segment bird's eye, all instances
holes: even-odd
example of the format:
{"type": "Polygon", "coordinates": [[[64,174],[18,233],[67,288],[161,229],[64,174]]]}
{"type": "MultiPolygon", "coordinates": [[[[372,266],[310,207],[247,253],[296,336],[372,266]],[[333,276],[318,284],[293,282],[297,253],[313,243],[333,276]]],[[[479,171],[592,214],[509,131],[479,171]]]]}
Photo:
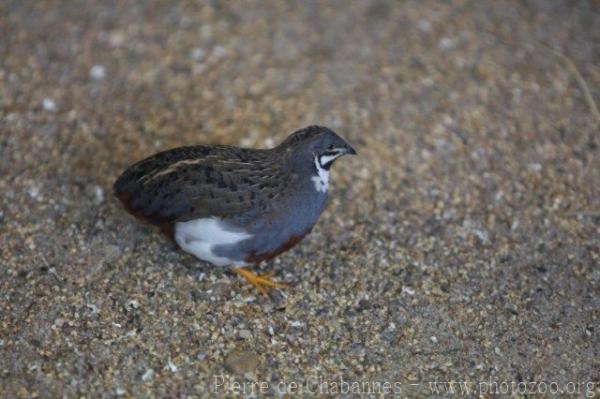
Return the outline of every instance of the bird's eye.
{"type": "Polygon", "coordinates": [[[334,149],[334,145],[333,144],[329,146],[328,149],[329,150],[333,150],[334,149]]]}

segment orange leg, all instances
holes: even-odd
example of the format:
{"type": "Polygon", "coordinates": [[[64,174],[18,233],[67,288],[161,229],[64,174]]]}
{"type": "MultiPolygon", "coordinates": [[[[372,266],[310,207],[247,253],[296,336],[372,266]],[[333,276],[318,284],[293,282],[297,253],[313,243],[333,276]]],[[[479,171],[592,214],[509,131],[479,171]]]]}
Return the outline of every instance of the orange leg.
{"type": "Polygon", "coordinates": [[[263,275],[258,275],[248,270],[241,268],[231,268],[231,270],[245,279],[263,294],[267,295],[270,288],[275,288],[280,289],[289,287],[287,284],[273,282],[270,277],[271,273],[263,275]]]}

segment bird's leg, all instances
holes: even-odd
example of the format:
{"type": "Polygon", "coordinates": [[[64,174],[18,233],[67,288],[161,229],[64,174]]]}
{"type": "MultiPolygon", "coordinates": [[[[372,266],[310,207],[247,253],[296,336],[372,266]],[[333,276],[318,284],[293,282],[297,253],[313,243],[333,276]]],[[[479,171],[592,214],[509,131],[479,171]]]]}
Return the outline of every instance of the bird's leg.
{"type": "Polygon", "coordinates": [[[267,295],[270,288],[277,288],[279,289],[286,288],[289,286],[287,284],[274,282],[269,276],[273,273],[269,273],[262,275],[257,275],[250,271],[243,268],[231,268],[231,270],[245,279],[263,294],[267,295]]]}

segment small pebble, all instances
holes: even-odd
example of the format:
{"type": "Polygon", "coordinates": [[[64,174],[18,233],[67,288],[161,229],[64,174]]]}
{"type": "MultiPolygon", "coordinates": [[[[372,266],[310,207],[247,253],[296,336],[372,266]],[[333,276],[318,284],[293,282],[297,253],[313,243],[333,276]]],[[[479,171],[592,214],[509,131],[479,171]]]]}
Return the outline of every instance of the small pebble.
{"type": "Polygon", "coordinates": [[[206,51],[201,48],[198,47],[191,50],[190,53],[191,58],[192,58],[197,61],[202,61],[206,56],[206,51]]]}
{"type": "Polygon", "coordinates": [[[246,373],[254,371],[258,366],[260,362],[259,358],[257,354],[251,351],[234,351],[227,356],[224,363],[224,366],[229,372],[237,374],[242,375],[246,373]]]}
{"type": "Polygon", "coordinates": [[[248,339],[246,340],[252,339],[252,335],[251,331],[250,331],[246,329],[243,329],[239,331],[239,336],[244,339],[248,339]]]}
{"type": "Polygon", "coordinates": [[[96,205],[98,205],[102,203],[105,199],[104,189],[103,188],[99,186],[95,186],[94,189],[94,201],[96,205]]]}
{"type": "Polygon", "coordinates": [[[98,308],[95,304],[90,303],[86,305],[92,315],[95,315],[99,313],[99,309],[98,308]]]}
{"type": "Polygon", "coordinates": [[[154,375],[154,370],[152,369],[147,369],[142,376],[142,381],[147,382],[153,379],[154,375]]]}
{"type": "Polygon", "coordinates": [[[45,98],[44,100],[43,98],[42,105],[43,109],[49,112],[54,112],[57,108],[56,102],[53,100],[49,98],[45,98]]]}
{"type": "Polygon", "coordinates": [[[169,359],[167,365],[165,366],[165,370],[166,369],[172,372],[172,373],[176,373],[178,371],[178,367],[173,363],[171,359],[169,359]]]}
{"type": "Polygon", "coordinates": [[[447,50],[453,49],[455,47],[455,43],[454,42],[451,38],[445,37],[439,41],[438,45],[440,49],[447,50]]]}
{"type": "Polygon", "coordinates": [[[106,68],[102,65],[95,65],[89,70],[89,75],[92,79],[97,80],[103,80],[106,76],[106,68]]]}
{"type": "Polygon", "coordinates": [[[227,50],[222,46],[215,46],[212,53],[217,59],[219,59],[223,57],[227,54],[227,50]]]}
{"type": "Polygon", "coordinates": [[[133,299],[128,301],[127,301],[126,305],[128,308],[137,309],[139,308],[139,302],[137,300],[133,299]]]}
{"type": "Polygon", "coordinates": [[[472,232],[480,241],[480,242],[485,244],[486,243],[489,241],[489,235],[487,232],[487,231],[479,229],[473,229],[472,232]]]}
{"type": "Polygon", "coordinates": [[[36,185],[32,186],[31,186],[28,191],[28,195],[33,199],[37,199],[37,198],[39,195],[40,191],[40,187],[36,185]]]}
{"type": "Polygon", "coordinates": [[[532,163],[528,164],[528,170],[532,172],[540,172],[543,168],[541,164],[539,163],[532,163]]]}
{"type": "Polygon", "coordinates": [[[432,26],[431,22],[425,19],[422,19],[418,21],[417,25],[420,30],[424,32],[428,32],[431,31],[432,26]]]}
{"type": "Polygon", "coordinates": [[[245,137],[245,138],[240,139],[239,144],[240,142],[240,146],[245,148],[248,147],[252,147],[253,143],[254,143],[254,139],[245,137]]]}
{"type": "Polygon", "coordinates": [[[267,148],[269,149],[274,147],[275,145],[275,141],[270,137],[265,140],[265,148],[267,148]]]}

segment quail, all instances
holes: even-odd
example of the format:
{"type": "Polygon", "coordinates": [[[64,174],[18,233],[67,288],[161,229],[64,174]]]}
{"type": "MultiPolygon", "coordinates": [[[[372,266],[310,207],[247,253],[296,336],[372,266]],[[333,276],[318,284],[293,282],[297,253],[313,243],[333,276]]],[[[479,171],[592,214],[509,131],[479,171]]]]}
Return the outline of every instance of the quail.
{"type": "Polygon", "coordinates": [[[259,276],[243,268],[273,258],[300,242],[312,229],[325,207],[328,194],[330,168],[336,159],[347,154],[356,154],[355,150],[332,130],[322,126],[309,126],[293,133],[279,145],[271,149],[250,149],[221,145],[201,145],[182,147],[160,152],[134,164],[124,171],[114,184],[114,193],[129,212],[144,221],[157,226],[183,250],[217,266],[228,267],[264,293],[270,288],[283,288],[285,284],[276,283],[266,275],[259,276]]]}

